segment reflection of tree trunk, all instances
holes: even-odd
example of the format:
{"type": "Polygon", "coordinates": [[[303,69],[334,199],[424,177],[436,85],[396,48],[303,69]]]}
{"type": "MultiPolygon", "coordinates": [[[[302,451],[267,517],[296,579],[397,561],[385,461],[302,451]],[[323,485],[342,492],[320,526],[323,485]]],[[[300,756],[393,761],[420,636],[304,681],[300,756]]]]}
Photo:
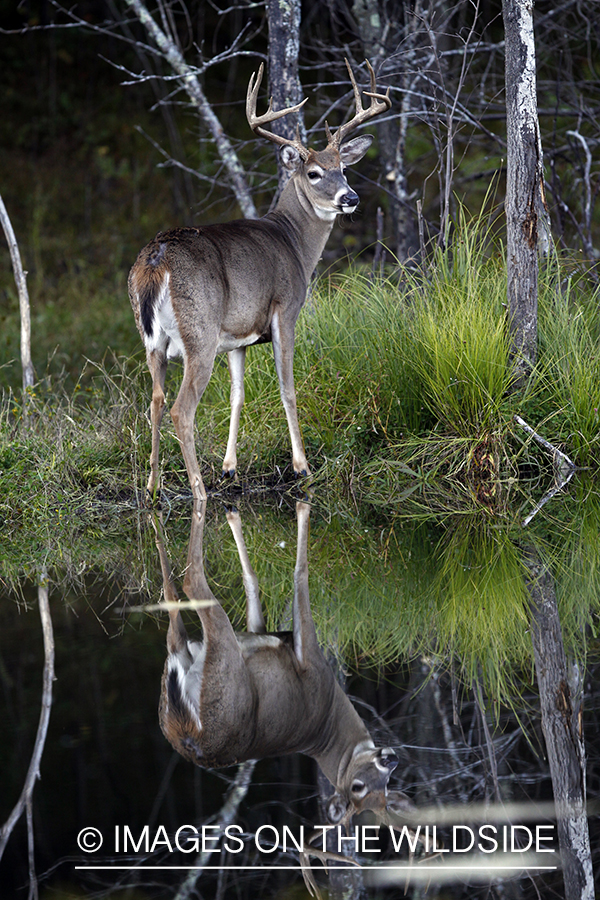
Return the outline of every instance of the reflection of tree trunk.
{"type": "MultiPolygon", "coordinates": [[[[248,760],[239,764],[237,768],[236,776],[229,789],[224,803],[216,818],[217,823],[221,829],[221,834],[224,833],[226,827],[236,821],[240,804],[245,799],[256,763],[256,760],[248,760]]],[[[204,850],[195,858],[193,866],[178,890],[174,900],[185,900],[198,895],[197,882],[202,873],[202,868],[210,862],[210,850],[204,850]]]]}
{"type": "Polygon", "coordinates": [[[0,860],[13,830],[25,810],[26,814],[29,852],[29,867],[30,897],[38,897],[38,888],[34,862],[34,841],[32,807],[32,796],[36,782],[40,777],[40,768],[47,735],[52,704],[55,654],[54,635],[49,602],[47,571],[44,568],[40,575],[38,587],[38,596],[39,610],[42,626],[44,649],[44,660],[43,683],[40,716],[36,738],[28,770],[20,797],[0,830],[0,860]]]}
{"type": "Polygon", "coordinates": [[[582,728],[582,711],[578,670],[573,666],[575,678],[569,678],[553,578],[533,546],[526,546],[523,555],[528,574],[528,587],[530,598],[531,630],[540,700],[542,727],[545,740],[558,820],[558,833],[565,888],[565,900],[593,900],[594,890],[588,825],[585,806],[585,752],[582,728]]]}
{"type": "MultiPolygon", "coordinates": [[[[339,868],[335,861],[330,861],[328,865],[329,881],[329,895],[332,900],[364,900],[368,896],[364,883],[362,869],[353,867],[339,868]]],[[[327,823],[327,814],[328,802],[336,790],[319,768],[317,780],[319,795],[320,822],[327,823]]],[[[346,693],[346,679],[345,674],[334,652],[324,650],[328,663],[334,671],[337,681],[346,693]]],[[[326,833],[326,851],[338,853],[337,829],[326,833]]],[[[344,841],[342,848],[342,854],[356,860],[357,854],[352,841],[344,841]]],[[[351,826],[350,835],[354,833],[351,826]]]]}
{"type": "MultiPolygon", "coordinates": [[[[329,861],[327,865],[329,876],[329,897],[333,900],[364,900],[368,896],[364,883],[363,874],[360,868],[350,867],[342,868],[334,861],[329,861]]],[[[326,813],[328,802],[335,789],[319,768],[317,778],[319,793],[319,804],[322,822],[327,823],[326,813]]],[[[338,853],[338,830],[326,832],[326,848],[328,852],[338,853]]],[[[343,855],[353,859],[357,857],[353,841],[343,841],[342,850],[343,855]]],[[[354,834],[354,826],[350,826],[350,835],[354,834]]],[[[319,842],[314,845],[323,848],[319,842]]]]}
{"type": "Polygon", "coordinates": [[[424,657],[412,666],[409,693],[410,713],[405,712],[409,734],[408,739],[414,745],[411,756],[419,774],[420,786],[413,799],[417,807],[441,804],[440,786],[447,788],[452,775],[459,777],[454,786],[455,796],[462,802],[468,801],[468,788],[461,782],[460,774],[464,767],[444,702],[439,681],[439,672],[433,660],[424,657]]]}

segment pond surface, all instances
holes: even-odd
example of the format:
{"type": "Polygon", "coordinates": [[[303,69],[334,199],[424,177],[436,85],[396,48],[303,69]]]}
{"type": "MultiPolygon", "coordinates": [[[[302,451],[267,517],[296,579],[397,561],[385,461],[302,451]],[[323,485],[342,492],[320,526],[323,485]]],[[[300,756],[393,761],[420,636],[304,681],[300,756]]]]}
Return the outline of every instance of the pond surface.
{"type": "MultiPolygon", "coordinates": [[[[317,883],[335,896],[441,898],[562,896],[552,797],[534,677],[523,552],[532,545],[552,569],[567,656],[584,670],[584,727],[588,760],[588,800],[597,801],[600,788],[599,682],[596,633],[600,563],[600,501],[594,489],[576,477],[566,493],[548,503],[523,530],[523,507],[535,508],[547,485],[532,486],[530,498],[521,493],[514,516],[497,517],[487,509],[425,515],[418,502],[422,489],[390,497],[389,504],[332,507],[317,493],[311,499],[308,553],[310,599],[318,638],[331,667],[379,747],[393,747],[399,758],[388,788],[405,792],[417,810],[404,836],[367,813],[357,820],[360,870],[324,873],[319,860],[313,860],[317,883]],[[418,870],[438,865],[428,890],[418,870]]],[[[332,792],[311,758],[297,754],[260,760],[254,767],[205,770],[184,761],[162,735],[157,714],[166,649],[167,615],[153,606],[162,599],[163,581],[151,514],[125,505],[100,512],[93,522],[66,515],[49,542],[50,601],[56,648],[54,694],[49,729],[33,803],[36,866],[41,897],[187,897],[278,897],[307,896],[294,843],[325,822],[325,809],[332,792]],[[228,841],[217,828],[227,799],[231,825],[228,841]]],[[[2,713],[0,717],[1,817],[4,821],[22,789],[39,719],[44,655],[34,576],[17,594],[7,587],[1,602],[0,664],[2,713]]],[[[290,493],[235,496],[249,561],[256,573],[268,630],[290,631],[297,542],[296,501],[290,493]]],[[[243,631],[245,597],[240,556],[231,528],[231,498],[213,497],[208,502],[203,538],[204,569],[208,586],[236,626],[243,631]]],[[[162,505],[162,542],[181,597],[190,537],[191,503],[179,500],[162,505]]],[[[27,832],[24,816],[11,836],[2,863],[2,897],[28,896],[27,832]]],[[[191,639],[199,640],[202,633],[196,612],[183,613],[191,639]]],[[[600,831],[595,817],[590,818],[592,848],[598,847],[600,831]]]]}

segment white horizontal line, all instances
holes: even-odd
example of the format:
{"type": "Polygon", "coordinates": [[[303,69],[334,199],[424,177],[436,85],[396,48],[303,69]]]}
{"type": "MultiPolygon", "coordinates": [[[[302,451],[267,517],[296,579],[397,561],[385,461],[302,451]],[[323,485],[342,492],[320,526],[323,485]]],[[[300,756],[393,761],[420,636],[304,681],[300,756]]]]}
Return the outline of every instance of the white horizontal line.
{"type": "MultiPolygon", "coordinates": [[[[186,866],[169,865],[88,865],[84,866],[75,866],[75,870],[286,870],[299,871],[312,868],[309,866],[259,865],[224,866],[220,865],[186,866]]],[[[351,870],[392,871],[428,871],[432,872],[441,871],[479,871],[478,867],[470,865],[441,865],[437,866],[413,865],[403,865],[361,866],[349,865],[347,866],[335,866],[336,870],[346,869],[351,870]]],[[[506,865],[490,866],[486,865],[485,870],[556,871],[559,866],[506,865]]]]}

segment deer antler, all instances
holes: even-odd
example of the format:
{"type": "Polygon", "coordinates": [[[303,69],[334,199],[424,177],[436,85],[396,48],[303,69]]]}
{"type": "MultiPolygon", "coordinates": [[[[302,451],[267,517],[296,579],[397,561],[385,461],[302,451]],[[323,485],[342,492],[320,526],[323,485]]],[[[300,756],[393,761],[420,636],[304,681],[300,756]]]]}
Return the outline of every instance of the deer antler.
{"type": "Polygon", "coordinates": [[[320,859],[327,874],[327,861],[333,861],[340,862],[346,865],[351,865],[360,868],[360,864],[350,857],[331,851],[323,851],[311,846],[309,838],[309,847],[299,852],[299,860],[302,867],[302,873],[306,887],[311,897],[315,897],[318,900],[322,900],[321,894],[318,888],[309,857],[314,857],[320,859]]]}
{"type": "Polygon", "coordinates": [[[272,110],[272,98],[270,98],[267,112],[261,116],[256,115],[258,93],[264,72],[264,64],[261,63],[258,74],[253,73],[248,86],[246,104],[246,113],[248,122],[252,130],[257,134],[277,144],[292,146],[297,150],[303,160],[308,159],[309,151],[301,142],[298,127],[295,140],[291,140],[266,130],[262,126],[291,113],[299,111],[306,102],[307,98],[297,105],[278,111],[272,110]]]}
{"type": "Polygon", "coordinates": [[[376,92],[376,78],[374,70],[369,61],[365,59],[370,75],[370,91],[364,91],[365,95],[371,98],[370,104],[367,110],[363,108],[359,90],[349,62],[345,59],[353,89],[355,102],[356,112],[353,118],[347,123],[339,127],[333,137],[326,122],[326,132],[328,140],[328,147],[339,148],[346,136],[357,127],[377,115],[391,108],[391,100],[389,96],[390,90],[389,86],[385,95],[376,92]]]}

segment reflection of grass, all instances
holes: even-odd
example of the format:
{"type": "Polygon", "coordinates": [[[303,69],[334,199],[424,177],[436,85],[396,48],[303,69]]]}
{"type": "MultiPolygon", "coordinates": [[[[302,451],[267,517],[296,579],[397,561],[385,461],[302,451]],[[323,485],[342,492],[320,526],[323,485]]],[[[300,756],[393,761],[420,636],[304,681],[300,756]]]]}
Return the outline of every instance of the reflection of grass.
{"type": "MultiPolygon", "coordinates": [[[[520,672],[528,679],[532,666],[524,567],[519,552],[523,531],[482,524],[475,514],[443,525],[433,520],[416,524],[371,513],[365,506],[359,515],[352,507],[317,493],[313,501],[309,547],[310,598],[321,642],[352,665],[378,665],[425,656],[439,669],[450,668],[462,683],[482,682],[489,698],[503,703],[519,691],[520,672]]],[[[114,627],[136,628],[142,612],[119,616],[121,606],[158,602],[163,587],[150,517],[125,500],[82,500],[76,504],[63,499],[56,493],[47,510],[30,510],[25,527],[17,529],[18,510],[5,530],[2,565],[5,581],[34,575],[43,560],[51,564],[51,583],[68,596],[84,595],[90,582],[109,585],[115,609],[106,612],[114,627]]],[[[584,656],[587,637],[598,616],[600,597],[600,505],[594,495],[569,521],[565,512],[558,528],[542,527],[527,536],[553,568],[567,654],[580,661],[584,656]]],[[[237,499],[249,555],[258,576],[262,603],[269,629],[289,629],[296,545],[296,527],[293,498],[281,493],[237,499]]],[[[210,500],[204,545],[207,579],[237,627],[244,627],[244,596],[240,564],[222,503],[210,500]]],[[[162,510],[167,547],[179,588],[185,572],[191,505],[178,503],[162,510]]],[[[192,612],[184,616],[193,634],[199,633],[199,622],[192,612]]],[[[153,613],[165,631],[166,618],[153,613]]]]}
{"type": "MultiPolygon", "coordinates": [[[[319,629],[357,660],[382,661],[424,653],[448,663],[454,655],[466,680],[482,675],[495,697],[507,690],[514,667],[529,664],[522,568],[515,548],[524,509],[543,493],[552,477],[551,461],[512,424],[516,412],[595,474],[600,458],[597,296],[554,263],[540,279],[540,363],[524,392],[511,393],[502,262],[469,226],[462,226],[449,253],[434,260],[427,274],[407,270],[382,281],[357,272],[319,281],[298,325],[295,371],[301,424],[320,504],[327,510],[328,527],[315,515],[311,548],[312,593],[319,629]]],[[[150,447],[148,375],[143,364],[124,357],[98,366],[89,364],[75,386],[48,374],[28,397],[30,415],[26,426],[20,400],[6,393],[0,411],[0,514],[3,534],[2,577],[12,587],[46,563],[57,578],[118,568],[124,534],[129,543],[128,582],[135,590],[159,591],[153,548],[135,504],[145,484],[150,447]]],[[[555,570],[567,642],[576,647],[595,612],[600,561],[584,563],[584,544],[574,523],[581,508],[570,499],[549,503],[529,531],[555,570]]],[[[240,474],[259,486],[289,470],[289,440],[269,346],[250,349],[238,456],[240,474]]],[[[225,363],[219,360],[197,416],[199,453],[207,486],[215,486],[227,438],[229,381],[225,363]]],[[[282,518],[261,511],[248,524],[258,547],[256,564],[267,591],[272,626],[284,612],[293,558],[276,551],[282,518]]],[[[167,507],[189,491],[180,451],[168,415],[163,424],[161,451],[167,507]]],[[[125,322],[112,319],[97,344],[120,343],[125,322]]],[[[598,545],[598,519],[589,513],[585,530],[588,549],[598,545]]],[[[43,312],[49,332],[68,326],[50,304],[43,312]]],[[[168,402],[174,400],[181,369],[173,364],[167,380],[168,402]]],[[[185,526],[178,526],[180,569],[185,559],[185,526]]],[[[293,520],[286,517],[287,545],[295,543],[293,520]]],[[[136,340],[130,312],[125,306],[131,342],[136,340]]],[[[94,320],[102,335],[101,303],[94,320]]],[[[215,574],[220,580],[223,561],[215,558],[215,574]]],[[[241,615],[239,575],[235,610],[241,615]]]]}

